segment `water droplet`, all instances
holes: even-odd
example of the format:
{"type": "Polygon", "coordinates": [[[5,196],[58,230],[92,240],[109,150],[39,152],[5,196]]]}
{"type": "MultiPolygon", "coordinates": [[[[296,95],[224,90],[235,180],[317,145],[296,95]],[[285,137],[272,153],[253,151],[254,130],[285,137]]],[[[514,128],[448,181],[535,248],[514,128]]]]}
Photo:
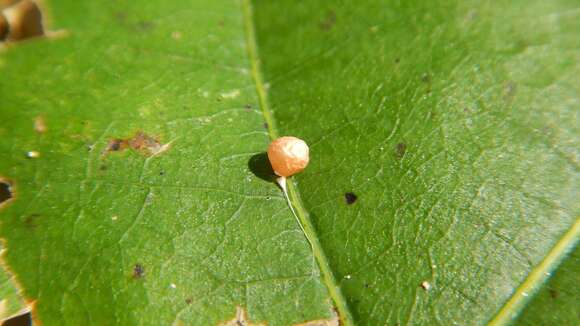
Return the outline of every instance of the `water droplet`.
{"type": "Polygon", "coordinates": [[[30,151],[26,153],[27,158],[36,158],[40,157],[40,153],[37,151],[30,151]]]}

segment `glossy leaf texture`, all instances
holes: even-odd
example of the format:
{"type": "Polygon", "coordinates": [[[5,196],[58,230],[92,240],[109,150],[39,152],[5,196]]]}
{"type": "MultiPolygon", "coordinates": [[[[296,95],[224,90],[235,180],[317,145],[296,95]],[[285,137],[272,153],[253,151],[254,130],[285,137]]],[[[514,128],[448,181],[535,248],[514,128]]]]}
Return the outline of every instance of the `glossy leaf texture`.
{"type": "Polygon", "coordinates": [[[332,325],[337,309],[344,322],[358,325],[435,324],[483,324],[493,319],[576,223],[578,215],[578,142],[579,8],[575,1],[296,1],[214,1],[188,0],[133,2],[46,0],[53,30],[66,30],[68,36],[13,44],[0,53],[0,175],[14,182],[14,201],[2,208],[0,234],[7,242],[3,260],[14,273],[27,301],[34,301],[34,317],[45,325],[76,324],[210,325],[231,321],[288,325],[317,320],[332,325]],[[299,136],[310,144],[311,164],[289,184],[298,215],[313,225],[316,251],[312,249],[263,163],[263,153],[274,134],[299,136]],[[26,157],[28,151],[38,151],[38,158],[26,157]],[[47,128],[39,131],[38,120],[47,128]]]}
{"type": "Polygon", "coordinates": [[[1,211],[1,237],[6,239],[7,251],[3,258],[15,273],[27,300],[35,302],[34,317],[45,325],[117,324],[122,325],[212,325],[234,319],[238,306],[244,310],[249,320],[279,325],[333,317],[332,307],[308,245],[277,186],[255,176],[248,166],[252,157],[266,150],[269,141],[250,68],[246,42],[242,4],[234,1],[54,1],[46,1],[54,30],[65,30],[69,36],[10,44],[0,56],[0,174],[14,182],[14,201],[1,211]],[[38,151],[39,158],[27,158],[28,151],[38,151]],[[37,128],[39,118],[44,128],[37,128]]]}
{"type": "Polygon", "coordinates": [[[299,191],[357,325],[454,324],[483,324],[493,319],[531,272],[541,262],[580,216],[578,197],[578,151],[580,147],[578,117],[580,26],[577,1],[312,1],[263,1],[257,1],[255,7],[259,47],[265,83],[269,85],[269,102],[282,134],[298,135],[311,143],[311,163],[307,171],[297,177],[299,191]],[[357,196],[355,203],[347,204],[349,192],[357,196]]]}

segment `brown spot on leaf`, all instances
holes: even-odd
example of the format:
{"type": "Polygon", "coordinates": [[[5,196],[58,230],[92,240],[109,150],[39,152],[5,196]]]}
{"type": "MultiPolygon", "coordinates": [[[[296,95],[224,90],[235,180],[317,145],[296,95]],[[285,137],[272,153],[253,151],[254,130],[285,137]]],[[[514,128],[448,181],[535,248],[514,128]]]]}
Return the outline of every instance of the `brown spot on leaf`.
{"type": "Polygon", "coordinates": [[[330,10],[331,11],[328,11],[324,19],[320,22],[319,27],[324,31],[329,31],[335,25],[336,21],[336,14],[334,11],[330,10]]]}
{"type": "Polygon", "coordinates": [[[402,159],[404,156],[406,152],[407,146],[405,143],[398,143],[396,146],[395,151],[395,155],[397,159],[402,159]]]}
{"type": "Polygon", "coordinates": [[[139,152],[147,156],[154,156],[160,154],[164,152],[170,148],[171,142],[164,144],[160,143],[159,139],[155,137],[150,136],[139,130],[133,137],[126,139],[115,138],[109,141],[108,146],[107,144],[106,152],[111,152],[122,151],[130,148],[139,152]]]}
{"type": "Polygon", "coordinates": [[[515,96],[517,92],[517,85],[515,82],[511,81],[510,81],[506,83],[504,87],[504,93],[503,97],[505,101],[511,102],[515,96]]]}
{"type": "Polygon", "coordinates": [[[42,215],[35,213],[27,216],[24,220],[26,227],[33,229],[37,227],[37,219],[42,215]]]}
{"type": "Polygon", "coordinates": [[[266,324],[264,323],[254,323],[250,322],[249,317],[248,319],[247,313],[243,308],[238,306],[237,308],[236,306],[236,316],[231,320],[218,324],[220,326],[266,326],[266,324]]]}
{"type": "Polygon", "coordinates": [[[549,293],[551,298],[553,299],[557,299],[559,296],[559,292],[557,290],[553,289],[549,289],[549,293]]]}
{"type": "Polygon", "coordinates": [[[41,116],[37,116],[34,120],[34,129],[36,132],[41,134],[44,133],[48,130],[47,127],[46,123],[43,117],[41,116]]]}
{"type": "Polygon", "coordinates": [[[107,151],[119,151],[123,150],[127,148],[128,144],[127,140],[119,139],[112,139],[109,143],[107,147],[107,151]]]}
{"type": "Polygon", "coordinates": [[[136,279],[142,278],[145,274],[145,272],[144,267],[140,264],[135,264],[134,268],[133,269],[133,278],[136,279]]]}
{"type": "Polygon", "coordinates": [[[139,31],[147,32],[151,31],[155,27],[154,23],[150,21],[142,20],[137,23],[136,26],[139,31]]]}

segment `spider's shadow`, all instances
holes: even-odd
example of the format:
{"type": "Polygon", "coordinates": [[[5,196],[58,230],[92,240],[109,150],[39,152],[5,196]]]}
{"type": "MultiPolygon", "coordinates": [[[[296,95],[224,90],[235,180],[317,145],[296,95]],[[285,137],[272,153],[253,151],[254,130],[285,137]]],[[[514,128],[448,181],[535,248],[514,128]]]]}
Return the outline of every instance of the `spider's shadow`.
{"type": "Polygon", "coordinates": [[[263,180],[270,182],[276,182],[277,177],[274,172],[267,156],[267,152],[263,152],[254,155],[249,159],[248,163],[248,167],[251,172],[257,177],[263,180]]]}

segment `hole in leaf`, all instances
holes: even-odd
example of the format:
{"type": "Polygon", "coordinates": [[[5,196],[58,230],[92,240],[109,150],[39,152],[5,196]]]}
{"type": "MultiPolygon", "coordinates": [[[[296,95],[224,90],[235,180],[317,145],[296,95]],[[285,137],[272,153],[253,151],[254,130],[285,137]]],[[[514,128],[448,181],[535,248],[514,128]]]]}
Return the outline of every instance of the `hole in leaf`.
{"type": "Polygon", "coordinates": [[[32,317],[30,312],[28,312],[21,315],[5,320],[2,324],[2,326],[31,326],[32,324],[32,317]]]}
{"type": "Polygon", "coordinates": [[[12,185],[9,181],[4,179],[0,179],[0,204],[1,204],[13,198],[12,185]]]}

